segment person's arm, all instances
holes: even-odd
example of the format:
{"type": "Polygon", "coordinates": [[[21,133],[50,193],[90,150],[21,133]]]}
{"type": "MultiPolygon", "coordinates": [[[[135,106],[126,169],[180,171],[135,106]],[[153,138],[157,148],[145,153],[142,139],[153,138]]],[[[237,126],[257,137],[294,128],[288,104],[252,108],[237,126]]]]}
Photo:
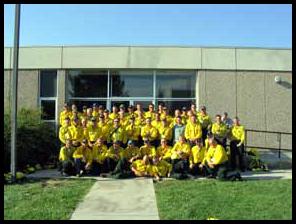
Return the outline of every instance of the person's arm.
{"type": "Polygon", "coordinates": [[[241,130],[239,131],[241,131],[240,142],[241,143],[237,144],[237,147],[241,146],[244,142],[245,138],[245,131],[243,126],[240,127],[241,130]]]}

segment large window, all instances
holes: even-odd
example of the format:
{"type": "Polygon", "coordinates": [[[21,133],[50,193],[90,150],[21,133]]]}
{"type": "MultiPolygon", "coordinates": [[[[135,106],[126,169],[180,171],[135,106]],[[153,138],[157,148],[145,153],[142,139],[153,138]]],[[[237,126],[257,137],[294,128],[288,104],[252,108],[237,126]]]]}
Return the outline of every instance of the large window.
{"type": "Polygon", "coordinates": [[[112,96],[117,97],[153,97],[153,72],[151,71],[145,72],[147,71],[113,71],[111,72],[112,82],[112,96]]]}
{"type": "Polygon", "coordinates": [[[42,111],[41,118],[41,119],[52,123],[56,122],[57,114],[56,116],[57,88],[57,71],[55,70],[41,70],[40,73],[40,92],[39,103],[42,111]]]}
{"type": "Polygon", "coordinates": [[[196,98],[196,71],[185,71],[153,70],[89,70],[69,70],[67,74],[67,94],[69,102],[75,102],[78,106],[80,110],[83,105],[89,106],[93,103],[101,104],[110,110],[113,104],[118,105],[123,104],[127,106],[129,104],[136,105],[137,102],[141,103],[144,109],[148,109],[148,104],[152,102],[156,105],[160,102],[164,102],[167,106],[171,108],[171,113],[175,109],[185,106],[189,106],[192,101],[194,102],[196,98]]]}

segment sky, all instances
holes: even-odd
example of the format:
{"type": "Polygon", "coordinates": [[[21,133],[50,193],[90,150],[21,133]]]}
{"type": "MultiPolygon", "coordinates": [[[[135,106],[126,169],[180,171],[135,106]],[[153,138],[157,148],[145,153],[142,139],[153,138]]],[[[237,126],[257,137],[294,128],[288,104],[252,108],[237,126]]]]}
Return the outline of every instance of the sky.
{"type": "MultiPolygon", "coordinates": [[[[148,4],[144,5],[130,4],[123,5],[119,4],[21,4],[20,46],[38,46],[43,45],[50,46],[73,45],[126,45],[203,46],[248,47],[292,48],[292,5],[286,4],[273,5],[269,4],[242,5],[238,4],[213,5],[209,4],[148,4]]],[[[13,46],[13,41],[15,5],[8,4],[4,6],[4,46],[13,46]]]]}

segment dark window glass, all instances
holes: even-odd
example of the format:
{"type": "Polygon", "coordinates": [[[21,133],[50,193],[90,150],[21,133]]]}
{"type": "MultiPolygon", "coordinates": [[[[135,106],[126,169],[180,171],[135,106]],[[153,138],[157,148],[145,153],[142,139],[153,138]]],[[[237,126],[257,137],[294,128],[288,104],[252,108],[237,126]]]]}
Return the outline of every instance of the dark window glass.
{"type": "Polygon", "coordinates": [[[151,71],[114,71],[111,73],[112,81],[112,96],[121,97],[152,97],[153,95],[153,72],[151,71]]]}
{"type": "Polygon", "coordinates": [[[83,71],[77,70],[72,70],[68,72],[68,96],[71,97],[107,97],[107,71],[93,71],[81,70],[83,71]]]}
{"type": "Polygon", "coordinates": [[[40,76],[40,96],[43,97],[56,97],[57,91],[57,71],[52,71],[48,70],[50,71],[41,71],[40,76]]]}
{"type": "Polygon", "coordinates": [[[195,79],[196,81],[196,75],[194,71],[157,71],[156,74],[156,94],[158,98],[194,98],[195,96],[195,88],[196,84],[195,79]]]}
{"type": "Polygon", "coordinates": [[[187,107],[188,111],[189,110],[192,102],[193,102],[192,100],[182,101],[164,101],[158,100],[157,103],[157,107],[154,108],[158,108],[158,106],[161,102],[162,103],[168,108],[169,112],[170,115],[174,115],[174,111],[177,109],[183,110],[182,109],[182,107],[187,107]]]}
{"type": "Polygon", "coordinates": [[[79,112],[82,112],[83,108],[83,106],[87,106],[88,108],[90,107],[92,108],[94,103],[96,103],[98,106],[101,105],[105,108],[104,109],[106,108],[106,101],[97,101],[91,100],[93,101],[77,100],[72,100],[68,102],[70,103],[68,104],[72,105],[73,103],[76,104],[77,107],[79,112]]]}
{"type": "Polygon", "coordinates": [[[41,103],[42,112],[41,119],[44,120],[55,120],[55,100],[42,100],[41,103]]]}

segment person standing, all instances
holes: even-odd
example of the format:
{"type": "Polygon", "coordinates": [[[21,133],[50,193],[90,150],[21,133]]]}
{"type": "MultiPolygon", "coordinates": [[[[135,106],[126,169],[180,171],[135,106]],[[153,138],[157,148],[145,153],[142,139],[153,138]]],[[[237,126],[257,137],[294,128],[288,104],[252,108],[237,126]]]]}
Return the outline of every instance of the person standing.
{"type": "Polygon", "coordinates": [[[202,106],[200,111],[197,116],[200,123],[202,127],[202,136],[203,144],[205,144],[205,138],[206,140],[208,130],[212,129],[211,128],[212,122],[210,117],[207,113],[206,111],[206,107],[204,106],[202,106]]]}

